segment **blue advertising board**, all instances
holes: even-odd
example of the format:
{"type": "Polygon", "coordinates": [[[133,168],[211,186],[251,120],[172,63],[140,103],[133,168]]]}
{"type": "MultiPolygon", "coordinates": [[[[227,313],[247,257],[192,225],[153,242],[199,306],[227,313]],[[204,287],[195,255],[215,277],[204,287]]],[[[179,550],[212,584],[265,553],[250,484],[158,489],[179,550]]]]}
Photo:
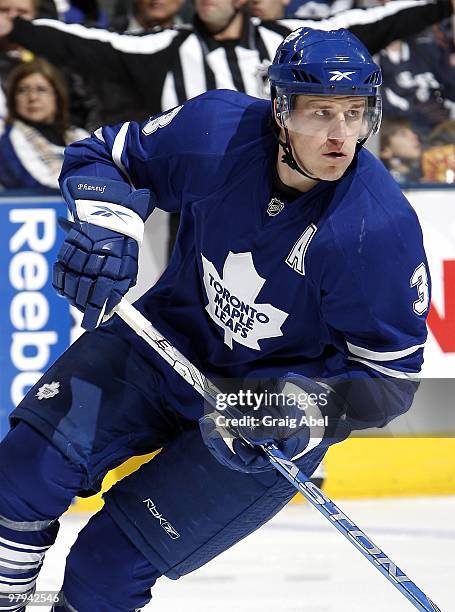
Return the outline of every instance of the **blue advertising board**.
{"type": "Polygon", "coordinates": [[[62,352],[70,345],[71,317],[68,302],[56,294],[51,284],[53,263],[63,239],[63,232],[57,224],[57,217],[66,215],[66,206],[61,198],[54,196],[34,196],[26,197],[10,196],[6,193],[0,195],[0,392],[0,440],[8,430],[8,415],[25,394],[62,352]]]}

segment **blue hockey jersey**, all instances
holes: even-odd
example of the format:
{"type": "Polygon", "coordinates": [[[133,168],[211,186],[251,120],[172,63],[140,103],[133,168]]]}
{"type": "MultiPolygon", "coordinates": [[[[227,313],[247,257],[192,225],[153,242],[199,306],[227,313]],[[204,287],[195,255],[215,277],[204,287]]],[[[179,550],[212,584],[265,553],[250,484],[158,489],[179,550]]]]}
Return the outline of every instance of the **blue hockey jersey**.
{"type": "MultiPolygon", "coordinates": [[[[68,147],[62,176],[99,176],[131,183],[136,188],[151,188],[156,194],[159,207],[167,211],[181,211],[181,223],[171,262],[159,280],[136,304],[158,329],[208,376],[237,377],[276,377],[291,371],[336,381],[356,381],[356,389],[340,386],[351,405],[350,417],[355,427],[380,426],[409,408],[422,362],[426,331],[425,320],[429,304],[429,281],[420,225],[415,213],[383,165],[366,150],[360,150],[343,178],[334,182],[323,181],[290,203],[275,193],[273,174],[279,148],[271,126],[270,103],[235,92],[218,90],[204,94],[142,124],[130,123],[98,129],[92,137],[68,147]],[[364,387],[371,380],[382,383],[380,387],[364,387]]],[[[142,339],[131,337],[141,351],[142,339]]]]}

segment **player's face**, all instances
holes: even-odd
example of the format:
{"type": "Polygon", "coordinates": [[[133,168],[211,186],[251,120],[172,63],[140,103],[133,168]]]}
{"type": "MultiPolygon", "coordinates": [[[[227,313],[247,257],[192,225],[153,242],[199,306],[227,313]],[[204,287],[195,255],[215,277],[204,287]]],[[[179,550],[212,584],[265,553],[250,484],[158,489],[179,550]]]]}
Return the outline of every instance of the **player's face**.
{"type": "Polygon", "coordinates": [[[30,20],[34,19],[36,15],[35,6],[33,0],[0,0],[0,13],[12,18],[19,16],[25,19],[30,20]]]}
{"type": "Polygon", "coordinates": [[[57,112],[57,97],[54,89],[51,83],[40,73],[34,73],[21,79],[17,85],[15,95],[15,106],[17,115],[25,120],[45,124],[52,124],[55,120],[57,112]]]}
{"type": "Polygon", "coordinates": [[[321,179],[330,181],[339,179],[344,173],[352,161],[354,156],[358,139],[362,136],[365,130],[365,123],[366,97],[295,96],[293,109],[286,124],[288,129],[295,158],[300,165],[310,174],[321,179]]]}
{"type": "Polygon", "coordinates": [[[276,20],[284,17],[285,11],[285,6],[289,4],[289,0],[249,0],[248,6],[251,16],[258,17],[263,20],[276,20]]]}

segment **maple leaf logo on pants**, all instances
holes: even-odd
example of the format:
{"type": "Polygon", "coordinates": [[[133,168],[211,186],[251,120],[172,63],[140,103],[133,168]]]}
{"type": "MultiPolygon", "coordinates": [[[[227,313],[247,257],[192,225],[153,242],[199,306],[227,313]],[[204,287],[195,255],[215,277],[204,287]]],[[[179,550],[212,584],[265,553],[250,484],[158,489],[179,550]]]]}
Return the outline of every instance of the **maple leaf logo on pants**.
{"type": "Polygon", "coordinates": [[[234,253],[230,252],[225,261],[221,278],[214,265],[201,254],[204,272],[204,284],[208,299],[206,309],[213,321],[224,330],[224,342],[229,348],[233,349],[233,340],[252,349],[260,350],[259,340],[283,335],[281,327],[289,314],[269,304],[256,303],[255,301],[266,280],[258,275],[254,265],[251,252],[241,253],[234,253]]]}

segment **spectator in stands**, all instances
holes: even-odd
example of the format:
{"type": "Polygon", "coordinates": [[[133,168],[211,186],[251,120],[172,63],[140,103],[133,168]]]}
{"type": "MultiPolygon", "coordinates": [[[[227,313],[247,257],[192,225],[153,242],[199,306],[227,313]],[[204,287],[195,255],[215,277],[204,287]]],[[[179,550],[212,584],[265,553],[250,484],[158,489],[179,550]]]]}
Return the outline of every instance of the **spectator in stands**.
{"type": "Polygon", "coordinates": [[[455,69],[450,60],[450,50],[441,37],[437,37],[431,28],[419,34],[403,40],[397,40],[380,52],[379,59],[383,75],[383,85],[382,89],[384,117],[404,117],[409,119],[414,129],[419,131],[424,138],[432,129],[442,122],[455,118],[455,69]]]}
{"type": "Polygon", "coordinates": [[[125,33],[140,33],[157,31],[164,28],[169,28],[181,22],[177,15],[184,5],[184,0],[132,0],[130,10],[124,15],[111,20],[111,28],[115,31],[125,33]]]}
{"type": "MultiPolygon", "coordinates": [[[[21,46],[10,41],[4,39],[0,41],[0,118],[5,117],[7,112],[6,105],[6,98],[4,90],[4,84],[10,71],[22,62],[33,60],[33,54],[21,46]]],[[[0,0],[0,15],[9,19],[13,19],[18,16],[23,19],[31,21],[37,16],[38,0],[0,0]]]]}
{"type": "MultiPolygon", "coordinates": [[[[0,118],[4,118],[6,114],[5,82],[10,71],[22,62],[32,61],[35,53],[31,51],[27,40],[24,40],[21,45],[5,39],[0,39],[0,118]]],[[[69,70],[64,69],[64,76],[70,91],[70,111],[73,122],[77,125],[85,125],[96,103],[94,96],[83,81],[82,77],[73,73],[69,70]]],[[[53,0],[0,0],[0,18],[11,19],[19,17],[28,22],[38,17],[44,17],[57,16],[57,11],[53,0]]]]}
{"type": "Polygon", "coordinates": [[[0,13],[4,14],[11,18],[15,18],[17,16],[27,19],[31,20],[37,15],[38,3],[39,0],[1,0],[0,5],[0,13]]]}
{"type": "Polygon", "coordinates": [[[428,139],[427,147],[422,156],[423,180],[426,182],[455,183],[455,120],[449,120],[438,125],[431,133],[428,139]]]}
{"type": "Polygon", "coordinates": [[[400,118],[396,119],[389,119],[385,118],[382,123],[381,127],[380,140],[381,144],[380,151],[380,158],[398,183],[412,183],[419,182],[422,176],[421,167],[421,160],[422,148],[418,134],[413,130],[410,122],[405,119],[400,118]]]}
{"type": "Polygon", "coordinates": [[[71,128],[69,124],[69,109],[68,94],[64,81],[56,68],[43,59],[37,59],[31,62],[19,64],[10,74],[7,83],[7,100],[8,114],[0,135],[0,183],[5,189],[42,188],[58,190],[58,177],[62,166],[64,147],[72,142],[86,137],[89,133],[77,128],[71,128]]]}

